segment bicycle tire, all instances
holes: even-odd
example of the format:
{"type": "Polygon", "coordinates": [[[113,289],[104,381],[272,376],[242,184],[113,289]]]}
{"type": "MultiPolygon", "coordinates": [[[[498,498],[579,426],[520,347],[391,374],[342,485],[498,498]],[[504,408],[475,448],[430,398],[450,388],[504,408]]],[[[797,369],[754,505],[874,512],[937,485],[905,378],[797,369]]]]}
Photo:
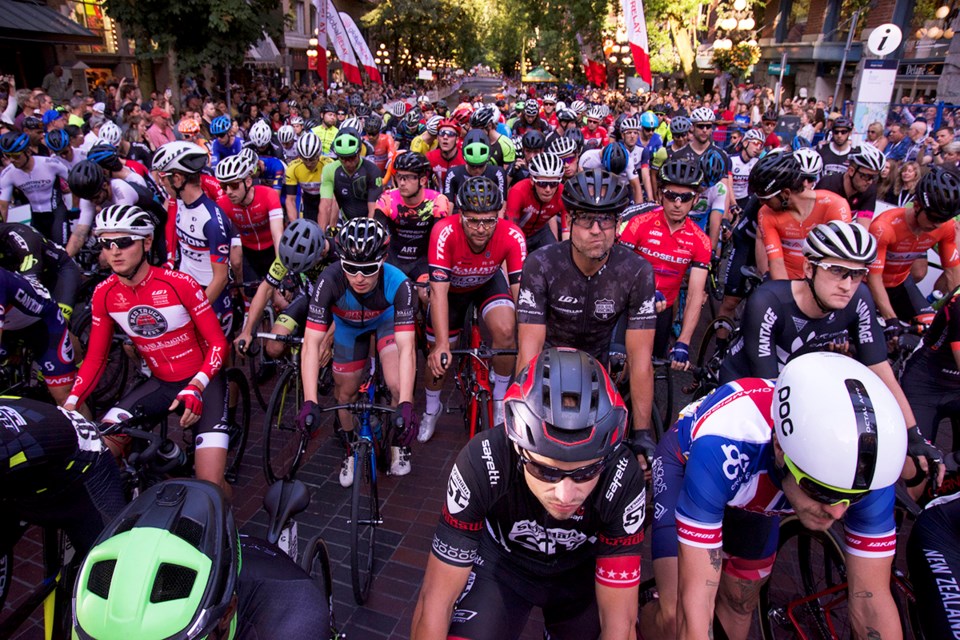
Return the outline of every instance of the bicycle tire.
{"type": "Polygon", "coordinates": [[[340,633],[334,617],[334,602],[332,588],[332,576],[330,565],[329,553],[325,542],[321,534],[316,534],[308,542],[300,561],[300,565],[304,572],[317,582],[327,599],[326,605],[329,611],[330,629],[329,639],[334,640],[340,638],[340,633]]]}
{"type": "Polygon", "coordinates": [[[484,390],[477,394],[476,399],[478,412],[477,414],[476,434],[489,430],[491,427],[492,399],[487,392],[484,390]]]}
{"type": "Polygon", "coordinates": [[[362,606],[368,597],[373,575],[373,567],[375,559],[376,531],[379,521],[379,509],[374,454],[371,443],[361,441],[355,445],[354,460],[355,472],[351,495],[351,519],[350,524],[351,546],[350,558],[351,562],[351,578],[355,603],[362,606]]]}
{"type": "Polygon", "coordinates": [[[242,371],[236,367],[231,367],[226,370],[225,375],[227,386],[227,423],[229,440],[225,473],[225,479],[231,483],[236,483],[245,452],[249,433],[251,404],[249,385],[242,371]],[[235,389],[237,395],[231,407],[232,395],[231,388],[235,389]]]}
{"type": "MultiPolygon", "coordinates": [[[[700,369],[709,369],[715,373],[714,379],[719,379],[719,370],[726,353],[726,348],[718,350],[717,341],[717,332],[722,329],[728,330],[727,347],[732,344],[733,336],[736,327],[733,320],[725,316],[718,316],[706,328],[697,354],[696,367],[700,369]]],[[[700,385],[693,397],[694,401],[702,397],[714,389],[700,385]]]]}
{"type": "Polygon", "coordinates": [[[269,485],[281,479],[292,479],[300,465],[306,448],[308,436],[298,428],[296,423],[303,401],[303,393],[299,371],[292,367],[285,369],[278,380],[270,399],[264,422],[262,459],[264,473],[269,485]]]}
{"type": "MultiPolygon", "coordinates": [[[[778,640],[797,637],[797,631],[787,615],[787,607],[790,603],[846,582],[846,572],[841,545],[832,532],[811,531],[805,528],[796,516],[789,516],[780,522],[777,559],[769,580],[761,589],[757,613],[762,637],[766,640],[778,640]],[[794,567],[799,570],[799,585],[791,572],[794,567]],[[793,585],[782,585],[782,581],[793,581],[793,585]],[[786,566],[790,562],[795,563],[795,567],[786,566]]],[[[808,638],[829,639],[833,637],[829,630],[827,616],[832,616],[833,622],[841,627],[847,623],[847,616],[825,612],[819,598],[798,608],[797,615],[808,638]]],[[[826,597],[831,600],[840,594],[826,597]]]]}
{"type": "MultiPolygon", "coordinates": [[[[673,422],[674,414],[674,401],[673,374],[669,364],[654,368],[654,389],[652,413],[659,422],[660,431],[656,431],[656,422],[652,425],[655,429],[654,436],[657,440],[673,422]]],[[[654,419],[652,415],[652,423],[654,419]]]]}
{"type": "MultiPolygon", "coordinates": [[[[114,406],[120,399],[125,391],[129,377],[129,368],[130,362],[124,349],[123,342],[112,336],[108,353],[105,357],[106,364],[97,384],[89,396],[87,402],[94,413],[99,414],[114,406]]],[[[90,331],[92,327],[92,310],[88,305],[84,305],[73,313],[70,324],[71,331],[77,339],[78,344],[86,348],[89,344],[90,331]]],[[[77,354],[76,358],[79,363],[81,354],[77,354]]]]}
{"type": "Polygon", "coordinates": [[[14,562],[13,549],[11,548],[4,554],[0,556],[0,610],[2,610],[6,601],[12,583],[14,562]]]}

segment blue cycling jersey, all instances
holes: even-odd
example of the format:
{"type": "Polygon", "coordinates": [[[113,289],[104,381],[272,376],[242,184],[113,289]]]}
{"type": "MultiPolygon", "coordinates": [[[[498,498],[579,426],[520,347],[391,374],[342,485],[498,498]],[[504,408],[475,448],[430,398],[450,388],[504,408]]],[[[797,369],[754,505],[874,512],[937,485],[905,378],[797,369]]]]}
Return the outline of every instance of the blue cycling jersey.
{"type": "Polygon", "coordinates": [[[315,286],[308,313],[307,327],[324,332],[334,320],[341,326],[358,329],[371,327],[392,308],[396,330],[413,330],[415,296],[410,282],[401,270],[389,264],[384,264],[377,283],[372,290],[364,294],[358,294],[351,288],[339,261],[332,264],[322,272],[315,286]]]}
{"type": "Polygon", "coordinates": [[[243,144],[242,140],[238,137],[234,137],[233,144],[228,147],[221,144],[219,140],[214,140],[211,145],[211,154],[210,167],[214,169],[220,161],[227,157],[235,155],[241,151],[243,144]]]}
{"type": "Polygon", "coordinates": [[[259,176],[260,184],[271,187],[279,192],[283,189],[285,178],[286,166],[282,160],[271,156],[260,156],[260,160],[263,164],[263,168],[259,176]]]}

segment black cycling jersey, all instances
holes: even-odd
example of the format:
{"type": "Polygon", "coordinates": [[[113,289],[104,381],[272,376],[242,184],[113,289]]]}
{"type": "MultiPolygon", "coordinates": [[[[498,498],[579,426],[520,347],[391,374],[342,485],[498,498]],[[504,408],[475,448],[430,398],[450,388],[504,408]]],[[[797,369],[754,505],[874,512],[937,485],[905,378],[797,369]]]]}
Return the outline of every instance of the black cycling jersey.
{"type": "Polygon", "coordinates": [[[613,329],[621,318],[625,318],[627,330],[656,328],[654,271],[647,261],[626,247],[614,245],[604,266],[593,276],[586,276],[577,268],[571,256],[572,246],[568,240],[541,249],[529,255],[524,265],[518,301],[518,321],[525,324],[546,325],[546,341],[544,347],[559,346],[574,347],[584,351],[604,363],[608,360],[613,329]]]}
{"type": "Polygon", "coordinates": [[[917,519],[912,528],[907,547],[907,559],[911,582],[914,588],[921,626],[924,638],[959,638],[958,621],[960,617],[960,535],[960,493],[933,501],[917,519]]]}
{"type": "Polygon", "coordinates": [[[339,159],[323,168],[323,180],[321,188],[321,197],[325,198],[333,195],[344,217],[340,224],[350,219],[367,217],[369,213],[369,203],[375,203],[382,193],[383,183],[383,175],[379,168],[369,159],[363,158],[355,171],[351,174],[346,173],[339,159]],[[328,188],[327,177],[328,172],[333,173],[333,193],[329,194],[326,190],[328,188]]]}
{"type": "Polygon", "coordinates": [[[876,183],[872,184],[865,192],[851,195],[846,194],[844,188],[844,173],[834,173],[824,176],[817,184],[815,189],[829,191],[838,194],[846,199],[855,218],[857,212],[863,211],[868,212],[872,218],[876,206],[877,192],[877,187],[876,183]]]}
{"type": "Polygon", "coordinates": [[[512,127],[512,137],[523,136],[527,131],[536,130],[544,134],[545,134],[552,129],[549,125],[543,118],[537,117],[533,123],[527,122],[522,115],[514,123],[512,127]]]}
{"type": "Polygon", "coordinates": [[[786,362],[798,355],[825,350],[831,345],[848,340],[856,346],[856,359],[868,366],[884,361],[887,356],[886,343],[875,312],[876,307],[866,284],[861,284],[845,308],[816,319],[808,317],[799,309],[792,292],[792,281],[788,280],[767,281],[757,288],[747,302],[740,334],[731,346],[719,373],[721,383],[749,377],[776,378],[786,362]]]}
{"type": "Polygon", "coordinates": [[[699,153],[688,143],[676,151],[671,151],[672,145],[667,145],[667,149],[668,159],[678,159],[688,163],[698,163],[703,154],[712,147],[721,152],[724,159],[725,167],[724,176],[728,175],[732,173],[732,163],[728,154],[714,143],[711,143],[703,152],[699,153]]]}
{"type": "Polygon", "coordinates": [[[31,226],[19,223],[0,223],[0,267],[43,282],[47,286],[54,283],[60,272],[74,262],[64,249],[44,236],[31,226]]]}
{"type": "MultiPolygon", "coordinates": [[[[852,154],[856,153],[857,149],[851,146],[846,153],[838,153],[834,150],[832,143],[828,143],[817,150],[823,161],[823,176],[826,177],[832,174],[845,172],[849,164],[849,159],[852,154]]],[[[818,181],[817,189],[821,188],[818,181]]]]}
{"type": "MultiPolygon", "coordinates": [[[[593,492],[574,515],[565,520],[557,520],[549,514],[527,486],[517,453],[502,428],[479,433],[461,451],[449,477],[446,498],[432,544],[432,553],[444,563],[464,567],[474,565],[483,538],[485,550],[490,548],[493,561],[505,571],[528,577],[554,577],[593,565],[598,558],[640,554],[645,500],[644,478],[635,456],[623,446],[603,471],[593,492]]],[[[502,574],[504,580],[510,580],[510,575],[502,574]]]]}
{"type": "MultiPolygon", "coordinates": [[[[453,209],[457,211],[456,201],[456,197],[459,190],[462,185],[470,176],[467,171],[467,165],[458,165],[450,168],[447,172],[443,189],[443,193],[449,201],[453,209]]],[[[494,181],[500,189],[505,202],[507,197],[506,180],[506,175],[503,169],[497,166],[491,164],[486,166],[482,176],[486,177],[494,181]]]]}

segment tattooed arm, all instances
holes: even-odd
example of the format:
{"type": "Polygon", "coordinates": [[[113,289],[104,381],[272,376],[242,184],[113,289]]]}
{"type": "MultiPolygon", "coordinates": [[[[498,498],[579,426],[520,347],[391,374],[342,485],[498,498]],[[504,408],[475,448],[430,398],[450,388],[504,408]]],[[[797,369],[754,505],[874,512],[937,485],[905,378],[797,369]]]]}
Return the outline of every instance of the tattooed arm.
{"type": "Polygon", "coordinates": [[[712,636],[712,624],[714,616],[715,600],[721,577],[722,552],[720,548],[706,549],[685,544],[681,541],[679,545],[678,564],[679,564],[678,605],[677,617],[678,623],[678,639],[702,640],[712,636]]]}
{"type": "Polygon", "coordinates": [[[845,558],[847,566],[849,583],[849,610],[855,638],[859,640],[902,640],[902,632],[896,606],[890,590],[891,586],[891,557],[865,558],[847,553],[845,558]]]}

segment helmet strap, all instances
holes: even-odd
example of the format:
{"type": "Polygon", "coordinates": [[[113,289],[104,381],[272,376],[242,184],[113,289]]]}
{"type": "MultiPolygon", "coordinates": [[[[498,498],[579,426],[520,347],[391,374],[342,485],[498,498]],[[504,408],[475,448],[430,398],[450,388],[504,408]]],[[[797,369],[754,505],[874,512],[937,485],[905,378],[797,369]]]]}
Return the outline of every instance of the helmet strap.
{"type": "Polygon", "coordinates": [[[833,312],[835,310],[826,306],[818,295],[815,288],[815,281],[816,273],[818,268],[815,263],[810,263],[813,267],[813,274],[809,277],[804,279],[808,286],[815,302],[822,312],[827,313],[833,312]]]}
{"type": "Polygon", "coordinates": [[[146,238],[141,239],[143,243],[141,258],[138,263],[125,273],[114,271],[121,278],[130,281],[132,281],[139,271],[142,266],[147,260],[147,251],[145,245],[146,238]]]}

